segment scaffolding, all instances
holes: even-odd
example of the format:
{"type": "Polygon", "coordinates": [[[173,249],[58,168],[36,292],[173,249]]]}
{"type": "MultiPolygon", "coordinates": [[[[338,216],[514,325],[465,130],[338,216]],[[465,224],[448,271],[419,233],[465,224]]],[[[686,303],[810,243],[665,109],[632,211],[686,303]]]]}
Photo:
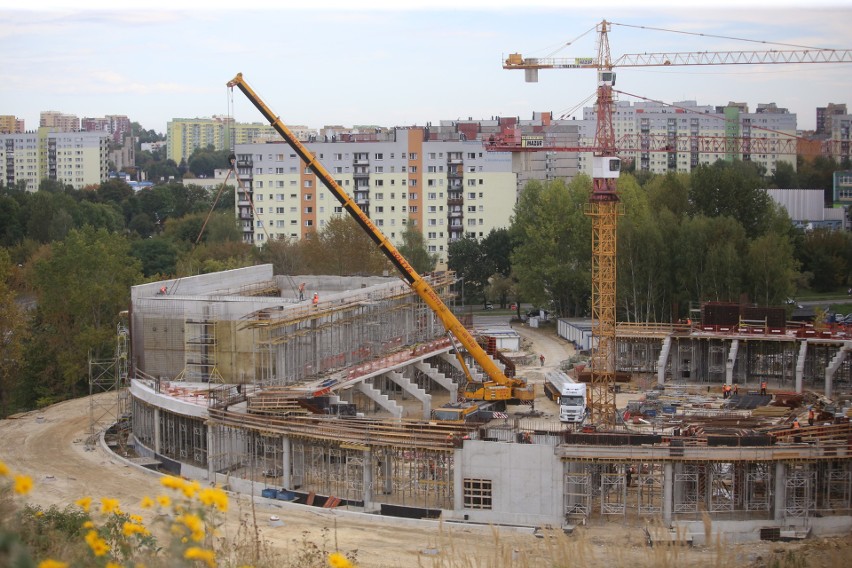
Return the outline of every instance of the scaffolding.
{"type": "Polygon", "coordinates": [[[87,447],[91,447],[95,444],[100,433],[112,426],[121,427],[127,426],[130,415],[128,411],[129,396],[127,391],[128,383],[128,340],[129,334],[125,323],[119,323],[117,327],[115,348],[113,357],[108,359],[94,359],[89,355],[89,425],[87,443],[87,447]],[[115,397],[97,396],[107,392],[115,393],[115,397]]]}

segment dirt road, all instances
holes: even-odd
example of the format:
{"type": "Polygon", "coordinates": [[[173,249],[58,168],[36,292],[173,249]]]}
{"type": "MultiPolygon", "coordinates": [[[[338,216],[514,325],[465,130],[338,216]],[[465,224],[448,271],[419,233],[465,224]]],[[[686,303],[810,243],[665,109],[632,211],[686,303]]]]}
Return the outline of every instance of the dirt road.
{"type": "MultiPolygon", "coordinates": [[[[616,520],[579,528],[570,536],[558,535],[556,539],[538,538],[527,531],[501,530],[386,518],[376,519],[344,511],[321,510],[260,499],[253,512],[249,499],[233,495],[224,531],[226,538],[236,539],[241,521],[258,528],[261,538],[269,542],[272,550],[284,556],[278,567],[298,566],[293,562],[306,539],[328,550],[357,551],[358,565],[365,568],[422,566],[465,567],[597,566],[634,568],[676,564],[685,566],[746,565],[757,557],[766,559],[773,549],[794,550],[795,544],[761,543],[746,546],[666,549],[646,547],[641,527],[625,527],[616,520]],[[269,527],[270,514],[279,516],[285,526],[269,527]]],[[[152,513],[139,507],[140,498],[164,493],[156,473],[133,466],[98,445],[87,450],[85,442],[89,425],[89,399],[83,397],[0,422],[0,458],[12,471],[31,475],[36,485],[27,500],[35,505],[64,507],[83,496],[118,498],[124,511],[150,519],[152,513]]],[[[559,339],[525,329],[518,332],[534,341],[535,353],[544,352],[547,362],[556,365],[569,347],[559,339]]],[[[839,560],[849,549],[849,538],[835,541],[839,560]]],[[[808,566],[832,566],[828,564],[808,564],[808,566]]],[[[116,396],[106,392],[99,397],[116,396]]]]}

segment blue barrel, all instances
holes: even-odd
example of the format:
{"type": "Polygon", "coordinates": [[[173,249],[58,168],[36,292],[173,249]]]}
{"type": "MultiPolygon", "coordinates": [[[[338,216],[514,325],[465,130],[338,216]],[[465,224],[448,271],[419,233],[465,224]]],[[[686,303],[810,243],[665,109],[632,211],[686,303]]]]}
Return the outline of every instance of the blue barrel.
{"type": "Polygon", "coordinates": [[[278,491],[276,489],[268,488],[266,489],[262,489],[261,494],[262,497],[267,498],[275,499],[277,495],[278,491]]]}

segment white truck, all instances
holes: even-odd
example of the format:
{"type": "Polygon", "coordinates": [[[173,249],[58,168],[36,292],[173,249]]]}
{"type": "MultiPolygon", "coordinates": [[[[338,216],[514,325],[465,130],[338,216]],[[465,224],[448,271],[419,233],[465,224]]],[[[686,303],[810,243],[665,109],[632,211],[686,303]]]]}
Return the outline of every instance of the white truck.
{"type": "Polygon", "coordinates": [[[587,393],[586,384],[575,381],[565,373],[561,371],[548,371],[545,376],[544,391],[548,397],[559,405],[560,422],[581,423],[585,419],[587,410],[587,393]]]}

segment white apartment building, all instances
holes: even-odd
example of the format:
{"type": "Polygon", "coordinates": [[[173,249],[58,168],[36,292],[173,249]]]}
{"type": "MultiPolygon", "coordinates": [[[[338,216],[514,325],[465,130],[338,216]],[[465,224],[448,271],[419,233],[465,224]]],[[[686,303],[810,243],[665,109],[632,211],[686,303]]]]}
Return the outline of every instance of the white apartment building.
{"type": "MultiPolygon", "coordinates": [[[[755,162],[766,168],[767,173],[773,173],[778,162],[786,162],[796,168],[796,115],[771,103],[758,105],[757,112],[750,113],[746,104],[732,103],[722,106],[700,105],[695,101],[690,100],[666,104],[651,102],[616,102],[613,111],[613,127],[615,132],[617,153],[622,159],[634,159],[637,171],[649,171],[654,173],[689,172],[700,164],[712,164],[719,160],[739,160],[755,162]]],[[[595,137],[597,113],[595,107],[585,107],[583,113],[583,121],[576,121],[583,145],[592,145],[595,137]]],[[[591,152],[580,155],[580,169],[591,176],[591,152]]]]}
{"type": "MultiPolygon", "coordinates": [[[[446,261],[448,243],[464,236],[483,238],[494,228],[507,227],[516,201],[517,175],[512,171],[512,153],[486,151],[481,140],[450,140],[430,139],[429,128],[393,128],[369,141],[310,142],[305,144],[341,186],[391,241],[398,244],[407,226],[412,225],[421,229],[428,251],[438,255],[440,263],[446,261]]],[[[270,239],[298,239],[323,228],[332,216],[347,214],[331,192],[326,189],[286,143],[276,143],[236,145],[239,185],[236,198],[236,213],[241,225],[245,241],[261,245],[270,239]]]]}
{"type": "Polygon", "coordinates": [[[97,185],[107,179],[110,135],[104,132],[56,132],[46,126],[38,130],[17,134],[0,134],[0,163],[3,167],[3,182],[8,188],[24,182],[28,191],[37,191],[42,179],[54,180],[70,185],[77,189],[90,185],[97,185]]]}

